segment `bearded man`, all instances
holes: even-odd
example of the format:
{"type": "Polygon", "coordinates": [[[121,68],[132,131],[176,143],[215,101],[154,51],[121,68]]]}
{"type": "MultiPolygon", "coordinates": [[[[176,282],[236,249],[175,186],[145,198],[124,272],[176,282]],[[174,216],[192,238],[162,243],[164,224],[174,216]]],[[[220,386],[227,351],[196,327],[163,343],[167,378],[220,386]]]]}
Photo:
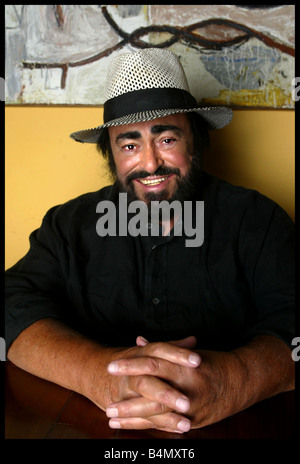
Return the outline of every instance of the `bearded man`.
{"type": "Polygon", "coordinates": [[[231,185],[204,172],[201,167],[201,156],[208,143],[208,131],[222,128],[232,120],[232,110],[222,107],[199,107],[191,94],[179,59],[170,50],[146,49],[135,53],[118,55],[112,62],[108,72],[104,110],[104,124],[95,128],[75,132],[70,136],[76,141],[96,144],[108,162],[115,183],[96,192],[86,194],[48,211],[39,230],[32,233],[30,250],[24,258],[7,271],[6,341],[8,359],[25,370],[82,394],[106,412],[111,428],[141,429],[156,428],[165,431],[181,433],[216,422],[271,396],[294,388],[294,365],[291,355],[291,343],[294,336],[294,231],[292,222],[277,204],[255,191],[231,185]],[[96,228],[97,219],[103,218],[105,208],[112,204],[118,221],[131,221],[135,212],[129,209],[135,201],[148,209],[142,234],[130,234],[130,228],[122,227],[116,235],[96,228]],[[155,234],[151,232],[153,225],[150,206],[175,203],[180,207],[167,218],[160,214],[155,234]],[[205,238],[195,246],[187,246],[187,229],[197,234],[201,226],[205,238]],[[198,205],[204,205],[204,214],[197,216],[198,205]],[[183,214],[187,205],[191,207],[192,215],[183,214]],[[178,235],[175,228],[183,222],[183,226],[178,235]],[[126,208],[122,202],[125,194],[126,208]]]}

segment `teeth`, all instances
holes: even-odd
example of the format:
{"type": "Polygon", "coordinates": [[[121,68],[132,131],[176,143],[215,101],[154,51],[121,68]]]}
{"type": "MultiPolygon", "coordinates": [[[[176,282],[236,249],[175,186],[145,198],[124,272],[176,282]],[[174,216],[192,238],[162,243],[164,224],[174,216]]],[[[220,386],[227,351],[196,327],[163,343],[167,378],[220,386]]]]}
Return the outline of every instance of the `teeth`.
{"type": "Polygon", "coordinates": [[[169,177],[162,177],[160,178],[151,180],[143,179],[139,179],[139,181],[145,185],[157,185],[162,182],[166,180],[169,177]]]}

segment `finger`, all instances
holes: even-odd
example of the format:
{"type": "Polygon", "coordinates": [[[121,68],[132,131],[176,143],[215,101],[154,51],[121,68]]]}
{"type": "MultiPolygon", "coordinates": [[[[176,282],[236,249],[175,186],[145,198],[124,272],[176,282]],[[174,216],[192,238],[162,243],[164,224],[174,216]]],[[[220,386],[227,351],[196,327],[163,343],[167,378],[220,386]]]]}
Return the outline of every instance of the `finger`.
{"type": "Polygon", "coordinates": [[[181,412],[186,413],[190,407],[190,402],[188,398],[179,391],[170,385],[159,379],[155,377],[147,376],[140,376],[135,378],[134,377],[135,383],[134,391],[140,395],[151,400],[159,403],[166,406],[170,409],[174,411],[175,410],[181,412]]]}
{"type": "Polygon", "coordinates": [[[147,399],[164,405],[171,410],[185,413],[190,409],[190,402],[187,396],[172,386],[156,377],[145,375],[138,376],[128,376],[129,382],[130,390],[143,397],[147,398],[147,399]]]}
{"type": "MultiPolygon", "coordinates": [[[[187,348],[192,348],[196,347],[197,343],[197,340],[195,336],[190,336],[183,339],[171,341],[169,343],[179,346],[187,348]]],[[[145,346],[150,342],[141,336],[138,336],[136,340],[137,347],[138,346],[145,346]]]]}
{"type": "Polygon", "coordinates": [[[136,340],[137,347],[138,346],[145,346],[149,343],[148,340],[147,340],[143,337],[142,336],[138,336],[136,340]]]}
{"type": "Polygon", "coordinates": [[[132,429],[136,430],[138,429],[142,430],[149,429],[156,429],[168,432],[177,433],[182,433],[187,432],[191,429],[191,424],[189,420],[183,416],[173,413],[160,414],[162,415],[151,416],[147,418],[134,417],[132,418],[116,418],[110,419],[109,424],[110,427],[116,429],[132,429]]]}
{"type": "Polygon", "coordinates": [[[113,418],[120,417],[146,417],[161,414],[171,410],[165,405],[141,396],[138,397],[133,398],[115,403],[111,404],[107,407],[106,412],[107,417],[113,418]]]}
{"type": "Polygon", "coordinates": [[[141,356],[134,358],[128,358],[120,359],[110,362],[107,369],[109,373],[116,375],[137,376],[146,375],[157,376],[162,375],[171,367],[169,362],[163,359],[152,357],[147,356],[143,357],[141,356]]]}
{"type": "Polygon", "coordinates": [[[183,347],[191,349],[191,348],[195,348],[197,344],[197,340],[195,336],[190,336],[183,339],[172,341],[168,342],[170,343],[180,347],[183,347]]]}
{"type": "Polygon", "coordinates": [[[112,362],[108,365],[108,371],[112,374],[138,375],[142,373],[140,370],[135,373],[128,370],[130,366],[134,366],[136,361],[142,356],[148,357],[148,365],[152,362],[155,366],[155,359],[163,359],[167,361],[187,367],[192,367],[194,368],[199,366],[201,362],[200,356],[186,348],[176,346],[170,343],[158,342],[156,343],[149,343],[143,347],[138,357],[116,360],[112,362]]]}

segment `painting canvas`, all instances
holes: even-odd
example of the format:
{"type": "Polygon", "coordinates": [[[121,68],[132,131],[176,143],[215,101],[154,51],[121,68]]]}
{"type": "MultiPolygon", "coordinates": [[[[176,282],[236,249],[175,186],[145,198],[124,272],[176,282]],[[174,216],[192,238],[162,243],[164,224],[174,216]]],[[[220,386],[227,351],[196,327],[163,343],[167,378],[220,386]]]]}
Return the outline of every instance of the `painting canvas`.
{"type": "Polygon", "coordinates": [[[187,75],[191,92],[200,104],[224,105],[242,107],[286,109],[294,108],[291,85],[295,72],[295,5],[104,5],[6,5],[5,15],[6,41],[5,85],[7,104],[103,105],[106,73],[110,62],[116,54],[136,51],[141,48],[158,47],[171,50],[179,56],[187,75]]]}

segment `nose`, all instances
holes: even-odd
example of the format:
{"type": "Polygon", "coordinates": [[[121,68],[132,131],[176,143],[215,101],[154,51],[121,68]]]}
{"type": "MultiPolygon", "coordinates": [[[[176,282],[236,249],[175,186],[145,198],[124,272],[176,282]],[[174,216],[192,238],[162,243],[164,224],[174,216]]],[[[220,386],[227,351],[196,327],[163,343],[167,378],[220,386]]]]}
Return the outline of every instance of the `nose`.
{"type": "Polygon", "coordinates": [[[158,168],[163,164],[163,160],[159,152],[156,148],[154,143],[148,143],[144,148],[141,154],[140,163],[140,168],[150,173],[155,173],[158,168]]]}

